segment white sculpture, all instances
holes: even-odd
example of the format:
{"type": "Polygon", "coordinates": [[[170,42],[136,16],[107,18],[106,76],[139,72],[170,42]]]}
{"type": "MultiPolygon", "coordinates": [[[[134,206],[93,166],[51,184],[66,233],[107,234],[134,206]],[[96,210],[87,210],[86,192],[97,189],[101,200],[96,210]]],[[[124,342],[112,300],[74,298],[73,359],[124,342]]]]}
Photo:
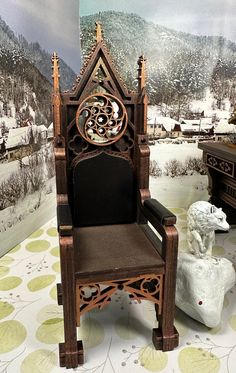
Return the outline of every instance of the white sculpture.
{"type": "Polygon", "coordinates": [[[216,261],[211,257],[203,259],[189,253],[180,253],[178,260],[176,294],[176,305],[184,312],[196,320],[211,328],[218,326],[220,323],[224,299],[225,294],[235,285],[235,271],[232,263],[228,260],[224,258],[220,258],[216,261]]]}
{"type": "Polygon", "coordinates": [[[224,230],[228,230],[229,226],[226,220],[226,216],[222,210],[217,208],[209,203],[204,201],[199,201],[191,205],[189,209],[187,218],[188,222],[187,238],[189,246],[189,253],[180,253],[178,260],[176,288],[176,305],[183,311],[193,318],[201,322],[209,327],[216,327],[220,322],[221,315],[225,293],[235,284],[235,271],[232,263],[226,259],[212,256],[212,246],[214,245],[216,229],[224,230]]]}
{"type": "Polygon", "coordinates": [[[187,232],[187,239],[189,247],[190,252],[195,255],[202,258],[206,256],[212,256],[212,248],[215,242],[215,230],[219,229],[225,231],[229,230],[229,225],[226,220],[226,216],[222,209],[217,207],[213,205],[208,202],[202,201],[197,201],[191,205],[188,211],[187,216],[187,223],[188,227],[187,232]]]}

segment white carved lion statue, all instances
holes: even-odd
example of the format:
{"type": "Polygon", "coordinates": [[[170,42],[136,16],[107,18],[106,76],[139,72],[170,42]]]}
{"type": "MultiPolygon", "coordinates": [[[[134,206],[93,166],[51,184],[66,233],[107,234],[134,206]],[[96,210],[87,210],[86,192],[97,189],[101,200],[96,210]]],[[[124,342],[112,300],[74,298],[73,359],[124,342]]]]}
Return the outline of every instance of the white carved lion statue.
{"type": "Polygon", "coordinates": [[[215,242],[215,230],[219,230],[228,231],[230,227],[226,220],[226,216],[222,209],[217,207],[213,205],[208,202],[202,201],[197,201],[191,205],[187,213],[187,239],[190,252],[195,255],[201,258],[212,255],[212,248],[215,242]]]}

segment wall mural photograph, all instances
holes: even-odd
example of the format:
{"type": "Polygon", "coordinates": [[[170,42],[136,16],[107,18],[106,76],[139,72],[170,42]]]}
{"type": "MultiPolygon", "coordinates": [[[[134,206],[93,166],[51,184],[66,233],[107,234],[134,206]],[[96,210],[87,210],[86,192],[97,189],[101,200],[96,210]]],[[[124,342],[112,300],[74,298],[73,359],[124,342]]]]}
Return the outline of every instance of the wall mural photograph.
{"type": "MultiPolygon", "coordinates": [[[[211,140],[219,151],[221,141],[229,142],[236,133],[236,127],[228,121],[236,116],[236,0],[0,0],[0,373],[146,373],[151,372],[174,373],[235,373],[236,351],[236,285],[235,280],[236,258],[236,230],[228,213],[208,205],[210,186],[201,148],[211,140]],[[140,182],[144,199],[148,196],[147,185],[148,179],[146,137],[139,133],[139,146],[133,146],[134,123],[139,127],[137,132],[142,132],[146,102],[143,65],[146,65],[146,88],[149,102],[147,116],[148,141],[150,148],[150,194],[177,216],[177,234],[172,224],[175,219],[155,202],[147,201],[142,209],[161,233],[157,240],[142,219],[136,219],[136,198],[133,165],[140,182]],[[63,161],[64,153],[64,130],[67,123],[68,164],[69,182],[69,205],[73,205],[74,230],[67,210],[63,161]],[[163,325],[171,334],[176,261],[178,265],[174,324],[179,334],[178,348],[176,332],[162,343],[164,334],[158,332],[163,325]],[[56,108],[58,74],[58,61],[61,90],[73,93],[61,95],[64,105],[62,117],[55,115],[53,128],[52,97],[56,108]],[[53,145],[54,132],[57,136],[58,192],[60,233],[58,238],[56,211],[56,184],[53,145]],[[128,90],[138,92],[143,101],[141,111],[135,96],[121,93],[109,55],[128,90]],[[83,348],[85,352],[84,364],[67,370],[64,364],[74,366],[83,359],[83,348]],[[187,213],[187,209],[195,201],[200,201],[187,213]],[[93,56],[91,51],[97,40],[97,49],[93,56]],[[102,37],[108,52],[103,54],[102,37]],[[171,352],[167,350],[173,342],[176,346],[171,352]],[[125,189],[120,181],[125,176],[125,189]],[[90,57],[92,63],[84,70],[90,57]],[[178,249],[178,261],[173,255],[178,249]],[[138,147],[141,156],[136,158],[138,147]]],[[[229,163],[221,158],[231,173],[219,175],[217,167],[213,168],[217,192],[225,187],[235,203],[236,145],[228,144],[232,157],[229,163]]]]}
{"type": "Polygon", "coordinates": [[[52,85],[51,55],[55,49],[60,56],[61,84],[62,89],[70,88],[76,76],[75,72],[80,70],[78,6],[77,2],[73,0],[68,8],[66,0],[60,2],[60,8],[58,8],[56,2],[43,0],[39,2],[34,2],[27,0],[2,0],[0,12],[0,218],[1,256],[5,249],[9,249],[55,215],[55,197],[54,158],[52,150],[53,131],[51,105],[52,85]],[[62,34],[61,22],[65,25],[62,34]]]}
{"type": "Polygon", "coordinates": [[[214,1],[181,0],[175,2],[150,0],[144,1],[80,0],[80,17],[82,54],[85,61],[94,42],[94,26],[96,21],[101,22],[105,41],[117,67],[128,89],[135,90],[137,86],[137,59],[142,53],[147,58],[147,89],[149,98],[148,119],[148,130],[151,150],[150,185],[153,196],[171,208],[188,208],[191,203],[197,200],[208,199],[206,170],[202,161],[202,152],[198,147],[198,142],[213,140],[228,140],[229,134],[235,130],[233,125],[228,123],[235,104],[236,90],[236,33],[233,21],[236,14],[236,5],[231,1],[218,0],[214,1]]]}

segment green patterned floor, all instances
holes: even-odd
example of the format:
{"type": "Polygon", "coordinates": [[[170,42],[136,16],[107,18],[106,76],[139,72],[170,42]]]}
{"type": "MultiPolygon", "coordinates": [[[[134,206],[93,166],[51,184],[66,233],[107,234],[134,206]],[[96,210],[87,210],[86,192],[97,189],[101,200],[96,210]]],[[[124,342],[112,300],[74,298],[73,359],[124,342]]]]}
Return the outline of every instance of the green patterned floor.
{"type": "MultiPolygon", "coordinates": [[[[0,373],[42,373],[70,371],[92,373],[132,372],[201,373],[235,373],[236,369],[236,286],[227,294],[225,299],[221,325],[211,330],[194,321],[180,311],[176,312],[176,326],[180,335],[180,345],[174,352],[166,353],[154,350],[151,341],[151,330],[155,323],[153,304],[144,302],[140,305],[129,299],[125,293],[117,292],[109,305],[102,311],[93,311],[86,315],[83,319],[79,333],[83,340],[86,354],[86,362],[84,366],[74,370],[68,370],[58,367],[58,342],[63,341],[62,307],[57,306],[56,299],[56,283],[60,281],[59,276],[60,266],[59,262],[58,241],[55,225],[55,219],[34,233],[0,260],[0,373]]],[[[231,230],[229,234],[218,234],[214,254],[224,256],[236,263],[236,230],[231,230]]],[[[178,216],[178,225],[180,236],[180,250],[186,250],[186,212],[182,209],[172,209],[178,216]]]]}

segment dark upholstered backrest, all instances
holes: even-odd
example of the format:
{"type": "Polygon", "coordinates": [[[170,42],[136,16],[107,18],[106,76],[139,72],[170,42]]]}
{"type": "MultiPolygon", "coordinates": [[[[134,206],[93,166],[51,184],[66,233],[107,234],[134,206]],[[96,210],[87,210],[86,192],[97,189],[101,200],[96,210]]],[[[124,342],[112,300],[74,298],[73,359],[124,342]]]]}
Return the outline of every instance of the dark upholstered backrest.
{"type": "Polygon", "coordinates": [[[136,187],[134,173],[130,163],[124,158],[112,155],[103,152],[98,155],[83,159],[79,161],[73,170],[73,183],[72,187],[73,201],[73,220],[74,226],[83,226],[128,223],[134,222],[136,218],[136,187]]]}

